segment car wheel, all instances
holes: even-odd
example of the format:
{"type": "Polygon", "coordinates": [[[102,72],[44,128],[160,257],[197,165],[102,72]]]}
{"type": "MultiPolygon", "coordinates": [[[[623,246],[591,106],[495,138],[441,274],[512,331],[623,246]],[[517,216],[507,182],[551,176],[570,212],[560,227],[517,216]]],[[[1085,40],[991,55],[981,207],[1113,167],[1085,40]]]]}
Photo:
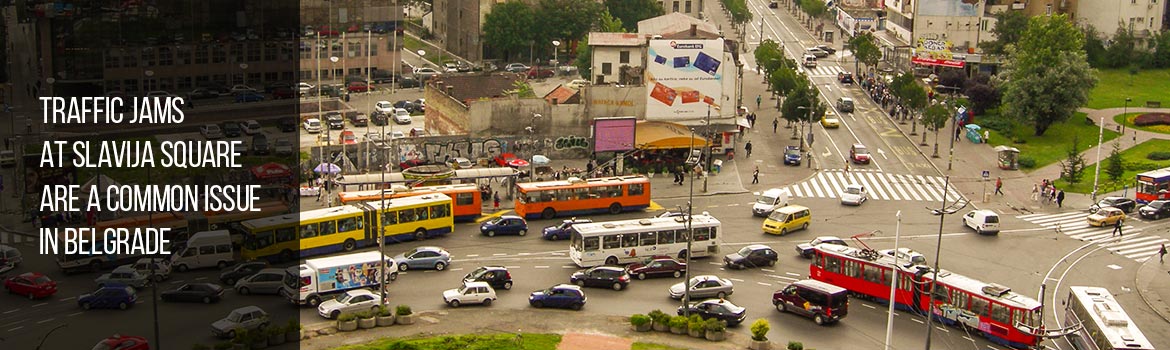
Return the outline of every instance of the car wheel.
{"type": "Polygon", "coordinates": [[[688,253],[687,250],[681,250],[678,254],[678,258],[679,260],[683,260],[687,258],[688,253]]]}
{"type": "Polygon", "coordinates": [[[556,216],[554,215],[556,214],[554,209],[552,208],[546,208],[542,211],[541,215],[543,219],[551,219],[556,216]]]}
{"type": "Polygon", "coordinates": [[[823,315],[819,314],[818,314],[814,316],[814,322],[818,325],[824,325],[828,322],[823,315]]]}
{"type": "Polygon", "coordinates": [[[572,310],[581,310],[581,309],[583,306],[583,304],[579,303],[575,304],[574,303],[571,307],[572,310]]]}
{"type": "Polygon", "coordinates": [[[806,230],[808,226],[808,223],[803,223],[805,224],[802,224],[801,228],[802,230],[806,230]]]}
{"type": "Polygon", "coordinates": [[[549,240],[553,241],[557,241],[559,239],[556,234],[554,234],[549,236],[549,240]]]}
{"type": "Polygon", "coordinates": [[[508,290],[509,290],[512,288],[513,282],[509,281],[503,284],[503,289],[508,290]]]}
{"type": "Polygon", "coordinates": [[[164,276],[156,274],[156,275],[152,276],[154,277],[153,279],[157,282],[161,282],[164,280],[164,276]]]}
{"type": "Polygon", "coordinates": [[[727,294],[726,293],[721,291],[716,294],[716,297],[719,299],[723,299],[725,298],[727,294]]]}
{"type": "Polygon", "coordinates": [[[612,203],[609,207],[609,213],[612,214],[616,214],[614,215],[621,213],[622,209],[622,206],[618,203],[612,203]]]}
{"type": "Polygon", "coordinates": [[[189,267],[185,264],[181,264],[177,266],[176,265],[176,270],[180,272],[184,272],[188,271],[189,267]]]}
{"type": "Polygon", "coordinates": [[[86,302],[84,303],[82,303],[81,306],[83,310],[90,310],[92,306],[90,303],[86,302]]]}
{"type": "Polygon", "coordinates": [[[677,278],[681,277],[682,273],[679,271],[674,271],[673,273],[673,277],[676,278],[677,278]]]}
{"type": "Polygon", "coordinates": [[[125,310],[130,306],[125,302],[121,302],[118,304],[118,308],[121,310],[125,310]]]}
{"type": "Polygon", "coordinates": [[[398,266],[399,271],[407,271],[409,268],[408,264],[404,263],[399,263],[398,266]]]}
{"type": "Polygon", "coordinates": [[[618,263],[618,259],[612,255],[605,260],[605,263],[608,265],[617,265],[618,263]]]}
{"type": "Polygon", "coordinates": [[[220,261],[218,262],[217,263],[217,268],[222,270],[228,266],[228,262],[224,261],[220,261]]]}
{"type": "Polygon", "coordinates": [[[340,317],[340,311],[338,310],[336,310],[330,313],[330,319],[338,319],[339,315],[340,317]]]}
{"type": "Polygon", "coordinates": [[[780,313],[785,313],[787,312],[786,305],[784,302],[779,302],[781,303],[777,303],[776,306],[777,311],[782,312],[780,313]]]}
{"type": "Polygon", "coordinates": [[[788,233],[787,228],[782,228],[780,232],[781,237],[782,236],[788,233]]]}
{"type": "Polygon", "coordinates": [[[775,265],[776,261],[777,260],[770,260],[767,262],[767,266],[771,267],[775,265]]]}
{"type": "Polygon", "coordinates": [[[206,296],[202,298],[202,302],[205,304],[210,304],[212,300],[211,299],[211,298],[206,296]]]}
{"type": "Polygon", "coordinates": [[[224,283],[229,286],[235,285],[236,281],[234,278],[227,278],[223,280],[224,283]]]}
{"type": "Polygon", "coordinates": [[[235,339],[236,335],[236,334],[235,330],[231,330],[226,334],[228,339],[235,339]]]}
{"type": "Polygon", "coordinates": [[[445,263],[441,262],[437,262],[435,265],[435,270],[439,271],[443,271],[445,269],[446,265],[445,263]]]}
{"type": "Polygon", "coordinates": [[[307,300],[307,302],[310,306],[315,307],[319,305],[322,301],[319,295],[311,295],[307,300]]]}
{"type": "Polygon", "coordinates": [[[543,303],[540,301],[534,301],[533,303],[532,301],[532,306],[536,308],[543,308],[543,303]]]}
{"type": "Polygon", "coordinates": [[[250,293],[250,291],[248,287],[241,287],[237,289],[238,294],[245,295],[249,295],[250,293]]]}
{"type": "Polygon", "coordinates": [[[492,304],[493,300],[494,299],[488,298],[487,298],[483,300],[482,304],[485,306],[489,306],[492,304]]]}
{"type": "Polygon", "coordinates": [[[518,231],[518,235],[521,236],[525,236],[527,234],[527,230],[523,229],[522,229],[518,231]]]}
{"type": "Polygon", "coordinates": [[[486,232],[486,235],[489,237],[493,237],[495,236],[495,232],[491,230],[490,230],[486,232]]]}
{"type": "Polygon", "coordinates": [[[645,280],[647,276],[644,272],[643,273],[639,273],[637,274],[637,278],[640,280],[645,280]]]}
{"type": "Polygon", "coordinates": [[[622,290],[623,289],[623,285],[620,283],[614,283],[612,286],[613,290],[618,291],[622,290]]]}

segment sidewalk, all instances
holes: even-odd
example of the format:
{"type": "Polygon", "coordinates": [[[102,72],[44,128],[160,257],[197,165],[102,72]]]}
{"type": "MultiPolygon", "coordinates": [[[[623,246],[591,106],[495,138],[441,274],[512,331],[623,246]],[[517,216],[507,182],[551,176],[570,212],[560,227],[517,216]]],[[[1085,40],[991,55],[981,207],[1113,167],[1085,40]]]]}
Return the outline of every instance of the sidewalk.
{"type": "Polygon", "coordinates": [[[1139,294],[1144,302],[1157,314],[1166,322],[1170,324],[1170,262],[1164,263],[1160,262],[1157,256],[1150,256],[1137,270],[1135,277],[1135,285],[1139,294]]]}

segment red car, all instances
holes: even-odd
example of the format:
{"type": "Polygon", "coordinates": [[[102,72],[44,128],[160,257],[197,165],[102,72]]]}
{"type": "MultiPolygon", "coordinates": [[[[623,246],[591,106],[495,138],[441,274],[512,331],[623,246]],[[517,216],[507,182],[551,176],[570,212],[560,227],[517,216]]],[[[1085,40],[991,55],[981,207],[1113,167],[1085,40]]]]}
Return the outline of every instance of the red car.
{"type": "Polygon", "coordinates": [[[335,30],[330,29],[330,27],[326,26],[322,26],[318,31],[318,35],[323,36],[335,36],[339,35],[339,32],[335,30]]]}
{"type": "Polygon", "coordinates": [[[675,278],[681,277],[685,272],[687,268],[686,264],[667,256],[657,255],[648,257],[642,261],[627,265],[627,273],[641,280],[651,277],[671,276],[675,278]]]}
{"type": "Polygon", "coordinates": [[[548,78],[552,77],[556,74],[552,69],[537,67],[533,67],[528,70],[527,75],[527,79],[548,78]]]}
{"type": "Polygon", "coordinates": [[[421,165],[425,165],[429,163],[425,160],[421,159],[409,159],[399,164],[399,165],[402,170],[421,165]]]}
{"type": "Polygon", "coordinates": [[[370,87],[364,82],[352,82],[348,84],[347,89],[350,92],[365,92],[369,91],[370,87]]]}
{"type": "Polygon", "coordinates": [[[296,93],[290,88],[284,87],[279,88],[275,88],[272,92],[273,99],[286,99],[295,97],[296,93]]]}
{"type": "Polygon", "coordinates": [[[11,293],[21,295],[25,295],[30,299],[43,298],[51,296],[57,292],[57,284],[46,276],[42,274],[34,272],[27,272],[20,275],[8,278],[4,284],[5,288],[11,293]]]}
{"type": "Polygon", "coordinates": [[[520,159],[511,153],[503,153],[493,159],[498,166],[504,167],[505,166],[509,166],[509,162],[516,159],[520,159]]]}
{"type": "Polygon", "coordinates": [[[356,144],[357,142],[356,136],[353,131],[346,130],[341,132],[340,134],[341,144],[356,144]]]}
{"type": "Polygon", "coordinates": [[[150,346],[146,338],[137,336],[126,336],[115,334],[101,341],[92,348],[95,350],[150,350],[150,346]]]}

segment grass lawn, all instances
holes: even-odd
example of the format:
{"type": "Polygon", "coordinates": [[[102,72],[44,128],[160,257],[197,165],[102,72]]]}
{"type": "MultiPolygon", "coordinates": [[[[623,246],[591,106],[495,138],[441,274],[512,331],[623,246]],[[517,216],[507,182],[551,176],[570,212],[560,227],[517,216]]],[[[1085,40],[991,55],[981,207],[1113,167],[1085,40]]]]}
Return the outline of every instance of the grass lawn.
{"type": "Polygon", "coordinates": [[[1129,128],[1137,129],[1152,132],[1166,134],[1170,134],[1170,125],[1138,126],[1134,125],[1134,120],[1143,113],[1129,113],[1127,114],[1121,114],[1117,115],[1113,118],[1116,123],[1122,124],[1129,128]]]}
{"type": "Polygon", "coordinates": [[[1131,107],[1144,107],[1147,101],[1160,101],[1164,104],[1170,105],[1170,99],[1167,95],[1166,82],[1170,80],[1170,69],[1150,70],[1139,71],[1137,75],[1131,76],[1128,69],[1098,70],[1098,82],[1096,86],[1090,93],[1088,104],[1086,107],[1095,109],[1114,108],[1121,108],[1125,106],[1125,98],[1129,97],[1133,100],[1127,104],[1131,107]]]}
{"type": "MultiPolygon", "coordinates": [[[[1037,137],[1031,130],[1031,126],[1027,126],[1027,132],[1021,133],[1026,142],[1021,144],[1013,143],[1005,136],[993,129],[990,135],[989,144],[994,146],[1003,145],[1019,148],[1021,158],[1029,157],[1035,160],[1036,166],[1030,169],[1024,168],[1023,171],[1031,171],[1057,162],[1065,158],[1074,136],[1078,139],[1079,149],[1083,150],[1096,143],[1099,129],[1096,125],[1085,123],[1086,114],[1077,112],[1075,116],[1064,122],[1053,124],[1043,136],[1037,137]]],[[[1105,129],[1104,140],[1108,141],[1118,137],[1119,133],[1105,129]]]]}
{"type": "MultiPolygon", "coordinates": [[[[1156,139],[1144,142],[1134,147],[1121,151],[1125,172],[1116,183],[1109,180],[1105,170],[1107,153],[1111,148],[1102,149],[1102,167],[1099,182],[1099,193],[1109,192],[1122,189],[1123,185],[1129,185],[1132,192],[1132,185],[1138,173],[1161,168],[1170,167],[1170,160],[1156,161],[1147,159],[1146,155],[1153,151],[1165,151],[1170,150],[1170,140],[1160,140],[1156,139]]],[[[1056,186],[1068,192],[1083,193],[1092,193],[1093,179],[1095,171],[1095,159],[1085,159],[1088,163],[1081,180],[1078,184],[1070,185],[1065,180],[1057,180],[1056,186]]]]}
{"type": "Polygon", "coordinates": [[[406,340],[398,338],[390,339],[382,339],[365,344],[340,347],[335,350],[408,350],[412,349],[425,350],[554,350],[561,340],[561,335],[551,334],[523,333],[519,336],[512,334],[473,334],[413,339],[406,340]]]}
{"type": "MultiPolygon", "coordinates": [[[[414,38],[410,36],[403,36],[403,47],[408,51],[417,53],[418,50],[423,50],[427,53],[424,57],[426,60],[436,64],[441,64],[441,51],[430,45],[414,38]]],[[[451,59],[451,56],[446,58],[451,59]]]]}

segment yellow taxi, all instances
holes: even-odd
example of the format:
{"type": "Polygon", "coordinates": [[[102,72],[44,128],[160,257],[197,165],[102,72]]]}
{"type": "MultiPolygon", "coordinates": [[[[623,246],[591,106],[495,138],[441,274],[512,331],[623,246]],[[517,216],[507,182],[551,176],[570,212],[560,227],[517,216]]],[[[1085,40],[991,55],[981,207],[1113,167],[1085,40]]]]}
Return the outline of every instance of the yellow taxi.
{"type": "Polygon", "coordinates": [[[833,111],[827,111],[821,118],[820,122],[824,128],[839,128],[839,120],[833,111]]]}
{"type": "Polygon", "coordinates": [[[1118,208],[1112,207],[1102,207],[1096,212],[1087,217],[1087,223],[1091,226],[1110,226],[1115,225],[1119,222],[1123,222],[1126,218],[1125,212],[1118,208]]]}

